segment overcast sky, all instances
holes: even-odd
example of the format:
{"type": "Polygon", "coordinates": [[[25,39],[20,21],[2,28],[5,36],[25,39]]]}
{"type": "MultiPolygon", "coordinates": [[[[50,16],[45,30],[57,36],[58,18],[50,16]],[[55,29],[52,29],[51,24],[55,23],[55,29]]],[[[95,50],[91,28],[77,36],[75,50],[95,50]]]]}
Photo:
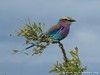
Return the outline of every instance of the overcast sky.
{"type": "Polygon", "coordinates": [[[48,28],[57,23],[60,18],[66,16],[72,16],[75,20],[76,18],[77,22],[72,24],[71,28],[70,33],[67,38],[62,41],[66,50],[67,53],[69,51],[67,50],[73,49],[77,46],[79,49],[79,56],[81,60],[83,65],[87,65],[88,69],[87,71],[92,72],[100,72],[99,69],[100,71],[100,0],[0,0],[0,75],[10,75],[56,75],[52,73],[48,73],[49,70],[53,68],[53,64],[58,60],[58,61],[62,61],[62,57],[63,58],[60,50],[57,45],[52,45],[46,48],[43,54],[38,56],[32,56],[34,57],[23,55],[25,54],[19,54],[13,55],[12,52],[13,49],[22,49],[26,47],[24,44],[23,46],[25,38],[21,37],[17,37],[16,35],[16,31],[23,27],[27,19],[29,18],[32,24],[34,21],[39,22],[43,22],[47,25],[46,26],[44,31],[46,31],[48,28]],[[12,38],[8,35],[13,34],[12,38]]]}

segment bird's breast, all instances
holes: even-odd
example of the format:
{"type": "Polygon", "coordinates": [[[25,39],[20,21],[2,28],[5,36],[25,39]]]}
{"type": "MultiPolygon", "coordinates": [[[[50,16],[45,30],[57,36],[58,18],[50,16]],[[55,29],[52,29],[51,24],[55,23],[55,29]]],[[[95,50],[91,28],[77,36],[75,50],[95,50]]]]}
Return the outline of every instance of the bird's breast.
{"type": "Polygon", "coordinates": [[[64,28],[61,32],[61,33],[63,37],[63,39],[68,35],[70,28],[68,27],[64,27],[64,28]]]}

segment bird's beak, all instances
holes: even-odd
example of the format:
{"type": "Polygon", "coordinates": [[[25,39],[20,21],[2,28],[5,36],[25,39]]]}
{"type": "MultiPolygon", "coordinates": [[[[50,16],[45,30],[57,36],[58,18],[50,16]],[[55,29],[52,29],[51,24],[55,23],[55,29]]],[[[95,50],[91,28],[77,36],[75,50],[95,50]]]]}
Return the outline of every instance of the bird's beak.
{"type": "Polygon", "coordinates": [[[66,20],[72,22],[76,22],[76,20],[66,20]]]}
{"type": "Polygon", "coordinates": [[[76,20],[71,20],[71,22],[76,22],[76,20]]]}

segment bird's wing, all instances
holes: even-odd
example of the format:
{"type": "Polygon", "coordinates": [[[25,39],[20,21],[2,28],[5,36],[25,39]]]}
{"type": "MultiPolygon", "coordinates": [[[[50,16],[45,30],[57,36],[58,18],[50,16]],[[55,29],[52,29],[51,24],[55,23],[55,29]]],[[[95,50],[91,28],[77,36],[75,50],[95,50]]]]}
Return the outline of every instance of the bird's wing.
{"type": "Polygon", "coordinates": [[[65,27],[63,27],[60,25],[56,25],[52,27],[48,30],[47,35],[53,37],[54,40],[58,40],[59,38],[59,41],[62,37],[60,31],[65,27]]]}
{"type": "Polygon", "coordinates": [[[54,34],[58,31],[61,26],[62,25],[57,24],[53,26],[44,34],[48,35],[52,34],[50,33],[54,34]]]}
{"type": "Polygon", "coordinates": [[[59,28],[60,26],[61,25],[57,24],[53,26],[45,33],[47,34],[54,30],[59,28]]]}

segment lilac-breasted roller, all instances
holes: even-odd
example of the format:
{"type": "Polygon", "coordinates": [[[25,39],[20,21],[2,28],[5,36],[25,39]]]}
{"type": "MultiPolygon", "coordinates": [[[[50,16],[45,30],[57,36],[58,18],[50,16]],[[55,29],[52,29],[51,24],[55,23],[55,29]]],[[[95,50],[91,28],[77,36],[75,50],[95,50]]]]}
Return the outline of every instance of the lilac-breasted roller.
{"type": "MultiPolygon", "coordinates": [[[[52,37],[54,39],[52,40],[56,40],[60,41],[64,39],[68,34],[70,29],[70,24],[71,26],[72,22],[75,22],[74,18],[73,20],[72,17],[64,17],[60,19],[58,23],[58,24],[55,25],[50,28],[45,34],[48,36],[52,37]]],[[[32,45],[30,46],[24,49],[26,50],[34,46],[35,45],[32,45]]]]}

